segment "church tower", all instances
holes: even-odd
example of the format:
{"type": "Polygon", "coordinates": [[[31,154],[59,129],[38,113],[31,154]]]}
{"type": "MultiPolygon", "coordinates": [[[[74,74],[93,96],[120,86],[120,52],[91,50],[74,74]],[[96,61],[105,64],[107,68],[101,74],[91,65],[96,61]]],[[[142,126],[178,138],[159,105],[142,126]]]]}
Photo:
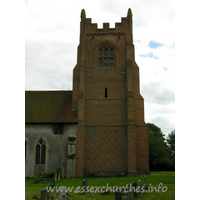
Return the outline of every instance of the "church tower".
{"type": "Polygon", "coordinates": [[[77,64],[73,71],[73,100],[72,105],[73,109],[78,111],[77,139],[76,154],[76,177],[91,176],[111,176],[124,175],[133,176],[139,174],[149,174],[148,137],[147,126],[144,121],[144,105],[143,98],[140,94],[139,85],[139,69],[135,61],[132,28],[132,10],[128,9],[127,17],[123,17],[120,23],[115,23],[115,28],[109,28],[109,23],[103,23],[103,29],[98,29],[96,24],[91,23],[91,19],[86,17],[85,9],[81,10],[80,35],[80,43],[78,47],[78,51],[77,64]]]}

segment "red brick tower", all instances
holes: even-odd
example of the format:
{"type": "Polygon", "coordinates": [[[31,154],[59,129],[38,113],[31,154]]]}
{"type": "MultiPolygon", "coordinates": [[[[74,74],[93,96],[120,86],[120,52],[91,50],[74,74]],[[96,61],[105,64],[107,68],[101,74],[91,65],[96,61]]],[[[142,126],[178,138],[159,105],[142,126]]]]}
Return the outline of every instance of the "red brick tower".
{"type": "Polygon", "coordinates": [[[144,121],[144,105],[142,97],[139,90],[139,69],[135,61],[132,28],[132,13],[130,8],[128,11],[127,17],[123,17],[121,23],[116,23],[114,28],[110,28],[108,23],[103,23],[103,29],[97,29],[97,24],[92,24],[90,18],[86,18],[85,10],[83,9],[81,13],[80,34],[80,43],[78,47],[78,55],[77,64],[74,69],[73,74],[73,109],[78,109],[77,143],[76,152],[76,177],[96,175],[94,176],[104,176],[125,175],[132,176],[138,174],[149,174],[148,137],[147,127],[144,121]]]}

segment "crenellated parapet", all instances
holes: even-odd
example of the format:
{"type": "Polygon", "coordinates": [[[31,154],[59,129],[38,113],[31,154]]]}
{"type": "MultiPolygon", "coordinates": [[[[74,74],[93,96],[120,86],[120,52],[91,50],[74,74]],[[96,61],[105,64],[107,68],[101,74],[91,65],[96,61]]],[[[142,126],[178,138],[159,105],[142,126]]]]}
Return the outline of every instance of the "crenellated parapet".
{"type": "Polygon", "coordinates": [[[84,9],[82,9],[81,14],[81,33],[88,36],[93,35],[111,34],[120,35],[128,34],[132,34],[132,12],[130,8],[128,10],[127,17],[122,17],[121,19],[121,23],[119,22],[115,23],[115,28],[110,28],[109,23],[103,23],[103,28],[99,28],[97,27],[97,23],[92,23],[92,22],[91,18],[86,18],[86,14],[84,9]]]}

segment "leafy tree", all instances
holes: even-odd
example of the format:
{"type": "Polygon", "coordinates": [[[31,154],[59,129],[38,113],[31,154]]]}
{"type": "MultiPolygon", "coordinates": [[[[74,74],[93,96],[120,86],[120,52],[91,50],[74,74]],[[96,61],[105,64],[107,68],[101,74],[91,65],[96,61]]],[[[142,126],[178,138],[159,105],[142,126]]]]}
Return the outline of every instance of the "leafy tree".
{"type": "Polygon", "coordinates": [[[171,152],[171,153],[175,155],[175,130],[172,130],[174,131],[170,131],[172,132],[168,134],[167,138],[167,142],[170,148],[171,152]]]}
{"type": "Polygon", "coordinates": [[[175,130],[172,130],[174,131],[170,131],[172,132],[168,134],[167,138],[167,142],[169,146],[171,154],[170,156],[171,162],[171,169],[174,170],[175,170],[175,130]]]}
{"type": "Polygon", "coordinates": [[[166,142],[166,138],[165,140],[164,135],[162,132],[160,128],[155,125],[151,123],[147,123],[148,127],[149,143],[149,157],[150,171],[159,170],[170,170],[170,149],[166,142]]]}

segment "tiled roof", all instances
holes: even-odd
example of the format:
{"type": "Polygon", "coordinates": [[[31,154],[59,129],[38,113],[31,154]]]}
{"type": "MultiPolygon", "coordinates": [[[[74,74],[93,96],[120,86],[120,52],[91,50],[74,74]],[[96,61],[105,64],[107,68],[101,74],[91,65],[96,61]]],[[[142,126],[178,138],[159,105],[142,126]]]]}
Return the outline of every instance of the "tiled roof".
{"type": "Polygon", "coordinates": [[[28,123],[77,123],[77,111],[72,111],[72,91],[25,91],[25,122],[28,123]]]}

